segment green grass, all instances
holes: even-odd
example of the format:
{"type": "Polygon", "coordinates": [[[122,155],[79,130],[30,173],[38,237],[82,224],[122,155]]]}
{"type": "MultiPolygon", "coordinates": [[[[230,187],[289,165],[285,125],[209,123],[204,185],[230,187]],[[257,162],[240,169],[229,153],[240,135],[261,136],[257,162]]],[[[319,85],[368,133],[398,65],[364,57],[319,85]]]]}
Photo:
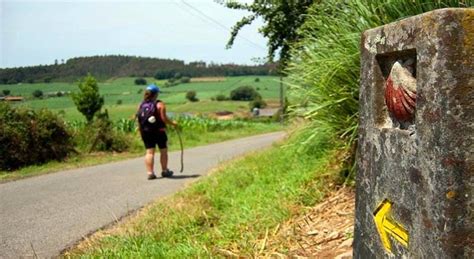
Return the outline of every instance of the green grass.
{"type": "MultiPolygon", "coordinates": [[[[144,152],[144,148],[138,132],[128,134],[128,137],[131,142],[131,147],[129,152],[118,153],[102,152],[98,153],[70,155],[65,161],[52,161],[45,164],[25,167],[12,172],[0,171],[0,182],[20,179],[28,177],[50,173],[65,170],[117,161],[129,158],[133,158],[141,156],[144,152]]],[[[182,133],[183,141],[185,148],[189,148],[252,135],[275,131],[284,129],[280,125],[264,123],[249,123],[240,128],[229,128],[212,132],[204,132],[201,130],[184,129],[182,133]]],[[[168,132],[169,138],[169,150],[174,151],[180,149],[179,141],[175,131],[171,130],[168,132]]]]}
{"type": "MultiPolygon", "coordinates": [[[[240,86],[249,85],[259,89],[259,91],[265,100],[277,100],[279,97],[279,81],[278,77],[268,76],[242,76],[238,77],[227,77],[224,81],[214,82],[197,82],[185,84],[181,84],[171,87],[163,88],[159,98],[163,100],[168,106],[168,111],[173,112],[209,113],[213,112],[226,110],[234,112],[249,110],[247,102],[239,102],[229,101],[223,102],[211,101],[211,98],[219,94],[229,95],[230,91],[240,86]],[[200,101],[193,103],[188,102],[185,98],[185,93],[190,90],[195,90],[200,101]],[[258,82],[254,82],[257,77],[261,80],[258,82]]],[[[10,95],[21,95],[27,99],[23,102],[14,105],[26,106],[34,109],[47,108],[59,113],[68,121],[75,120],[84,120],[82,115],[77,110],[70,96],[54,97],[39,99],[32,98],[32,92],[38,89],[42,90],[44,93],[62,91],[69,92],[74,92],[78,91],[77,83],[37,83],[33,84],[5,85],[0,85],[0,91],[7,89],[11,91],[10,95]]],[[[103,109],[107,109],[112,120],[114,121],[124,118],[129,118],[135,114],[138,105],[141,101],[143,97],[142,93],[137,92],[145,86],[138,86],[134,84],[135,78],[116,78],[99,83],[100,94],[104,96],[105,102],[103,109]],[[120,105],[116,104],[120,101],[120,105]]],[[[159,81],[152,78],[146,78],[149,83],[156,83],[163,86],[164,81],[159,81]]]]}
{"type": "Polygon", "coordinates": [[[281,222],[302,211],[305,206],[313,205],[323,197],[327,184],[324,176],[338,171],[330,164],[337,151],[325,136],[314,140],[315,148],[310,150],[299,150],[299,145],[292,145],[297,139],[293,138],[264,151],[248,155],[243,158],[225,164],[217,171],[170,198],[151,205],[132,219],[107,233],[100,233],[86,241],[68,255],[70,256],[120,258],[195,258],[224,257],[221,251],[227,250],[244,257],[255,257],[262,246],[261,241],[267,233],[272,233],[281,222]]]}

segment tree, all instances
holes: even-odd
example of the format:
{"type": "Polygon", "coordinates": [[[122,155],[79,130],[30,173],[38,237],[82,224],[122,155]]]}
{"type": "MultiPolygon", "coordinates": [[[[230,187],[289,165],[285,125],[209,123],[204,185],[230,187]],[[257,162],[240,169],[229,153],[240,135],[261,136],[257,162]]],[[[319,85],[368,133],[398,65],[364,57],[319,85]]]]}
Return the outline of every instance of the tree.
{"type": "Polygon", "coordinates": [[[191,90],[187,92],[186,95],[186,99],[187,99],[192,102],[196,102],[200,100],[197,97],[196,91],[192,90],[191,90]]]}
{"type": "Polygon", "coordinates": [[[99,95],[99,91],[97,82],[95,78],[89,74],[80,81],[78,86],[80,91],[79,93],[73,93],[72,98],[79,112],[80,112],[85,116],[88,123],[92,121],[95,114],[100,110],[104,103],[104,98],[99,95]]]}
{"type": "Polygon", "coordinates": [[[233,1],[222,2],[227,8],[243,10],[253,13],[244,17],[234,25],[231,32],[231,36],[227,44],[227,48],[231,48],[241,28],[252,23],[256,18],[260,17],[265,21],[265,25],[260,28],[260,32],[268,39],[268,58],[272,62],[276,53],[279,49],[280,65],[285,67],[290,57],[290,46],[299,39],[298,30],[304,23],[308,9],[315,1],[311,0],[263,0],[261,1],[255,0],[250,4],[233,1]]]}
{"type": "Polygon", "coordinates": [[[42,91],[38,89],[34,91],[33,91],[32,95],[34,96],[32,97],[39,98],[43,97],[43,91],[42,91]]]}
{"type": "Polygon", "coordinates": [[[230,99],[232,100],[251,101],[249,100],[261,99],[261,96],[253,87],[249,86],[241,86],[236,89],[232,90],[230,94],[230,99]]]}
{"type": "Polygon", "coordinates": [[[5,89],[3,90],[2,91],[5,96],[6,96],[10,95],[11,91],[9,89],[5,89]]]}

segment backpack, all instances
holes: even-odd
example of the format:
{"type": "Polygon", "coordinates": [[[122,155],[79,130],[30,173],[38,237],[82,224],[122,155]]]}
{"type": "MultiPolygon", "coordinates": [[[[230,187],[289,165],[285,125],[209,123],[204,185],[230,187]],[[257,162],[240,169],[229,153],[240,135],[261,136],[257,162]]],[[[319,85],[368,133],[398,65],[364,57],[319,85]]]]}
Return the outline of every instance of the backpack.
{"type": "Polygon", "coordinates": [[[141,104],[137,113],[138,121],[140,125],[141,130],[146,132],[157,131],[159,130],[160,123],[159,122],[161,119],[157,112],[157,107],[156,109],[157,102],[153,101],[143,101],[141,104]],[[155,122],[153,123],[149,122],[149,118],[153,116],[155,116],[155,122]]]}

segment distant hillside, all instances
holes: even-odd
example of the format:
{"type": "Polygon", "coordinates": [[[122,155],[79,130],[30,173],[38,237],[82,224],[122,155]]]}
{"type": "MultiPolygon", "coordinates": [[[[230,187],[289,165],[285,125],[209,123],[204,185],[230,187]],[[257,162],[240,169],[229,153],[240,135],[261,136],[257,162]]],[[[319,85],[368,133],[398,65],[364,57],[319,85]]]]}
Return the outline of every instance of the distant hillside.
{"type": "Polygon", "coordinates": [[[45,65],[25,67],[0,69],[0,84],[8,84],[60,81],[73,81],[90,73],[101,80],[103,80],[114,77],[123,77],[127,76],[136,77],[154,77],[158,79],[165,79],[173,77],[177,74],[191,77],[214,76],[264,75],[271,75],[276,73],[274,64],[270,64],[255,66],[250,66],[230,64],[207,64],[204,62],[193,62],[186,64],[182,60],[151,58],[115,55],[104,56],[82,57],[69,59],[65,64],[45,65]]]}

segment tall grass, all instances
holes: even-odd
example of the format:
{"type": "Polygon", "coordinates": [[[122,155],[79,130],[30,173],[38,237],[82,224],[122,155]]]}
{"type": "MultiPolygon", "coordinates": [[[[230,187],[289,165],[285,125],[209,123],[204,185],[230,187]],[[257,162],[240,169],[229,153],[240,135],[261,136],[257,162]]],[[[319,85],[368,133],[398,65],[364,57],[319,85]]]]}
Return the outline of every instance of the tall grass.
{"type": "MultiPolygon", "coordinates": [[[[289,94],[293,99],[294,104],[289,107],[294,116],[303,117],[312,122],[307,129],[309,140],[323,130],[335,138],[342,138],[345,142],[347,148],[355,149],[357,138],[358,119],[359,75],[360,71],[359,46],[361,32],[371,28],[436,9],[448,7],[473,7],[474,0],[458,1],[451,0],[441,1],[413,0],[348,0],[337,3],[330,1],[324,1],[314,4],[310,9],[305,23],[299,31],[302,40],[293,46],[292,53],[292,59],[287,70],[289,89],[289,94]]],[[[348,159],[348,166],[353,167],[353,157],[348,159]]]]}

